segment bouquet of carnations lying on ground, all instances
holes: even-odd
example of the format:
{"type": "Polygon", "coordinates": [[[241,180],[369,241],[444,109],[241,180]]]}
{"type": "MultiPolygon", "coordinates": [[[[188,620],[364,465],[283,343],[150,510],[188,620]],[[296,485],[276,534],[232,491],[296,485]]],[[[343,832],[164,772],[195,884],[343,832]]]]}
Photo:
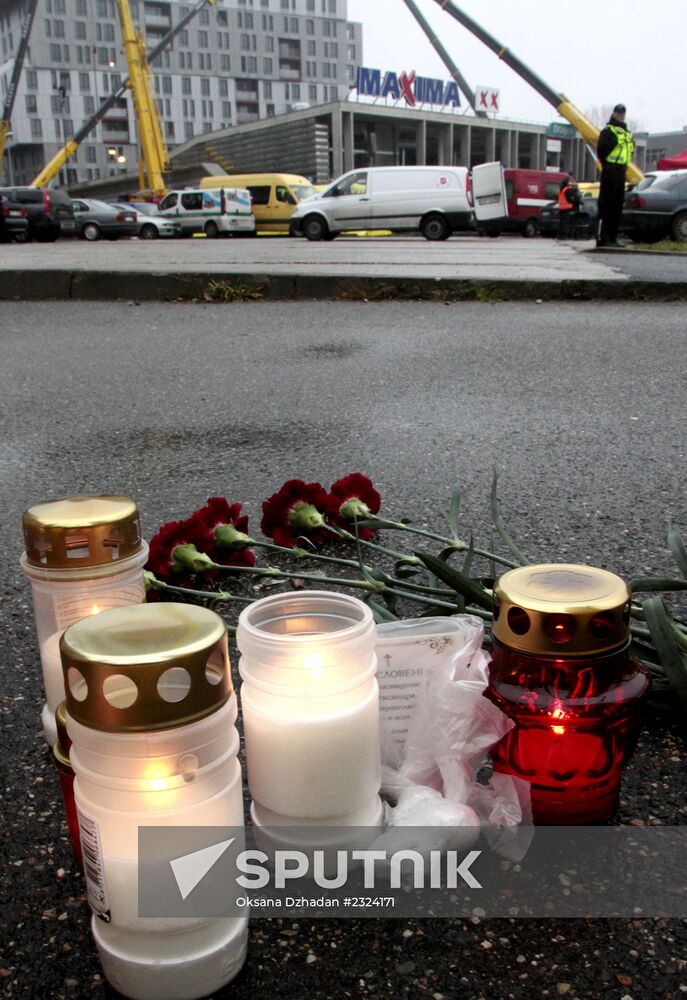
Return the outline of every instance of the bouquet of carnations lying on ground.
{"type": "MultiPolygon", "coordinates": [[[[212,607],[249,604],[269,587],[330,589],[354,592],[369,605],[378,622],[410,617],[468,613],[484,619],[488,645],[493,614],[493,584],[500,572],[529,563],[504,526],[499,508],[496,474],[491,487],[491,515],[504,555],[477,546],[471,536],[466,542],[459,534],[460,490],[455,488],[450,505],[447,536],[380,514],[381,497],[367,476],[354,472],[336,481],[328,491],[320,483],[290,480],[262,504],[261,539],[250,534],[242,505],[216,496],[184,521],[166,523],[151,541],[146,582],[150,598],[201,601],[212,607]]],[[[675,578],[647,578],[632,581],[631,626],[632,652],[652,672],[654,697],[687,711],[687,624],[668,610],[663,594],[687,590],[687,552],[678,532],[671,527],[667,541],[680,575],[675,578]]]]}

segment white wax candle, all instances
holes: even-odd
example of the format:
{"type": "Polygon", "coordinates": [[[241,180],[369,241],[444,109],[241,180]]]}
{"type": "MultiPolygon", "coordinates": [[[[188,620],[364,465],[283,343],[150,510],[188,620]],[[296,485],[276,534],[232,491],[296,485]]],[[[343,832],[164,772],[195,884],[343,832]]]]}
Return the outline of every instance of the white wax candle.
{"type": "Polygon", "coordinates": [[[374,681],[367,694],[355,704],[332,711],[326,704],[317,714],[317,701],[307,712],[302,699],[284,699],[282,716],[265,711],[260,702],[262,693],[245,684],[241,691],[247,758],[248,782],[251,795],[261,807],[285,816],[319,819],[348,815],[377,797],[381,782],[379,742],[379,713],[377,685],[374,681]]]}
{"type": "Polygon", "coordinates": [[[48,709],[53,715],[59,705],[65,698],[64,682],[59,647],[59,642],[64,630],[59,630],[40,643],[40,652],[42,664],[44,685],[48,709]]]}

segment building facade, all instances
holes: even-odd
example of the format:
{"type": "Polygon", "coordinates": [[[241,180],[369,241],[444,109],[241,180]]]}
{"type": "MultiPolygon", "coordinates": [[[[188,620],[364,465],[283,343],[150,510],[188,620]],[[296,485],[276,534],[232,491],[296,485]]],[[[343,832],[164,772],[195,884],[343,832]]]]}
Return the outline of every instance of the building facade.
{"type": "Polygon", "coordinates": [[[687,149],[687,125],[682,130],[662,133],[647,133],[643,132],[635,134],[635,139],[646,143],[646,169],[651,170],[655,169],[659,160],[665,157],[674,157],[687,149]]]}
{"type": "MultiPolygon", "coordinates": [[[[347,0],[218,0],[217,5],[204,7],[151,66],[166,141],[170,150],[195,136],[280,115],[301,104],[320,104],[338,100],[347,94],[362,56],[362,25],[347,20],[347,0]]],[[[12,133],[4,166],[6,175],[11,167],[14,183],[28,183],[127,75],[115,0],[40,0],[12,118],[12,133]]],[[[129,94],[115,104],[60,173],[59,183],[69,186],[129,172],[136,167],[136,122],[129,94]]],[[[196,0],[128,0],[136,26],[144,31],[149,51],[187,12],[196,0]]],[[[26,0],[2,0],[0,7],[0,100],[4,100],[18,42],[26,0]]]]}

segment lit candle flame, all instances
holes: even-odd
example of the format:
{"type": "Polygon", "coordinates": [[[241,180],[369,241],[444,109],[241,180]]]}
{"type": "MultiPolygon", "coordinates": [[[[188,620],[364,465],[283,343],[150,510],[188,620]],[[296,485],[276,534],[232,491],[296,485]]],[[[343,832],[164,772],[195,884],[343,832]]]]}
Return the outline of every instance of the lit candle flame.
{"type": "MultiPolygon", "coordinates": [[[[562,709],[560,701],[556,700],[556,706],[550,714],[553,719],[562,720],[566,718],[568,714],[562,709]]],[[[563,735],[565,732],[565,727],[561,725],[552,725],[551,728],[552,732],[557,735],[563,735]]]]}
{"type": "Polygon", "coordinates": [[[321,670],[324,664],[324,659],[322,654],[316,653],[305,656],[303,662],[306,669],[312,674],[315,679],[319,679],[321,675],[321,670]]]}

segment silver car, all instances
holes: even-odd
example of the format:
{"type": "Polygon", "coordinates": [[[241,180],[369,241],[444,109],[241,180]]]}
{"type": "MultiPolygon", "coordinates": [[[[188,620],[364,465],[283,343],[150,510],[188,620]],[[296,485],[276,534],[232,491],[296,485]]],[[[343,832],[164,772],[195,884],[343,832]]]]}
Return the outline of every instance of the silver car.
{"type": "Polygon", "coordinates": [[[151,240],[163,237],[176,237],[181,235],[181,227],[170,219],[160,216],[156,204],[144,202],[129,203],[125,202],[112,203],[113,207],[135,213],[139,224],[138,237],[145,240],[151,240]]]}
{"type": "Polygon", "coordinates": [[[104,237],[110,240],[117,240],[121,237],[132,237],[138,234],[139,224],[135,213],[128,209],[121,209],[94,199],[72,198],[77,235],[89,241],[95,241],[104,237]]]}

